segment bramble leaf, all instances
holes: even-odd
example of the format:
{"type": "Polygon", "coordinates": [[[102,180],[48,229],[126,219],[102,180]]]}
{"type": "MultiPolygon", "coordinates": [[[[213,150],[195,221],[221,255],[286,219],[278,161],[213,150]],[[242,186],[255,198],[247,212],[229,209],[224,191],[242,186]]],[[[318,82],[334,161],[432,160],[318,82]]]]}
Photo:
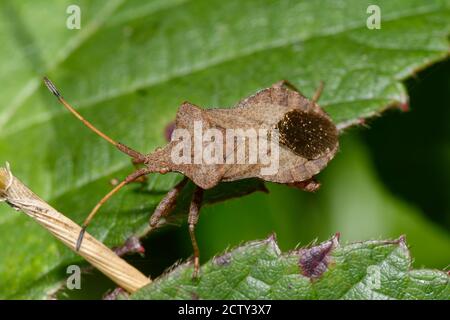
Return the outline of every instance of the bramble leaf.
{"type": "Polygon", "coordinates": [[[250,242],[213,258],[201,268],[201,277],[197,280],[192,279],[193,265],[186,263],[178,266],[131,296],[132,299],[310,299],[314,300],[325,299],[450,299],[450,277],[447,273],[436,270],[411,270],[411,259],[404,237],[391,241],[369,241],[339,246],[337,234],[332,239],[320,244],[283,253],[279,249],[274,236],[264,240],[250,242]]]}

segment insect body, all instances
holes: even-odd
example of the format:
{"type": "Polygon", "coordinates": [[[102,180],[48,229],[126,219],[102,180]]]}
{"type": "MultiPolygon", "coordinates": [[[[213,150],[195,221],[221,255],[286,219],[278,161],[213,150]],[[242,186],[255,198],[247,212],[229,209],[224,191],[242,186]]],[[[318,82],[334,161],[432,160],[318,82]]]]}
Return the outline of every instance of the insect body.
{"type": "Polygon", "coordinates": [[[178,196],[190,178],[196,186],[191,203],[188,217],[189,229],[194,251],[194,276],[198,276],[199,266],[199,251],[195,235],[195,226],[198,220],[202,200],[203,190],[211,188],[223,181],[233,181],[253,177],[284,184],[308,191],[315,191],[320,185],[312,178],[324,168],[337,152],[338,146],[338,130],[329,117],[316,103],[320,95],[322,86],[316,93],[312,100],[308,100],[286,81],[279,82],[241,101],[233,108],[202,109],[188,102],[183,103],[177,113],[173,138],[167,145],[149,154],[142,154],[112,139],[96,128],[67,103],[50,80],[44,78],[45,83],[49,89],[65,107],[94,132],[132,158],[133,163],[144,165],[141,169],[136,170],[113,188],[94,208],[84,222],[77,245],[78,250],[81,245],[84,231],[98,210],[110,197],[127,184],[150,173],[163,173],[174,171],[182,173],[186,177],[163,198],[150,219],[150,226],[155,227],[163,216],[168,215],[175,205],[178,196]],[[263,161],[270,158],[276,160],[275,170],[268,170],[268,163],[263,161]],[[208,134],[208,138],[198,135],[199,128],[208,134]],[[251,149],[251,141],[261,150],[251,149]],[[242,145],[248,152],[238,153],[242,145]],[[241,161],[235,162],[239,155],[241,161]],[[205,158],[205,154],[210,155],[209,159],[205,158]]]}

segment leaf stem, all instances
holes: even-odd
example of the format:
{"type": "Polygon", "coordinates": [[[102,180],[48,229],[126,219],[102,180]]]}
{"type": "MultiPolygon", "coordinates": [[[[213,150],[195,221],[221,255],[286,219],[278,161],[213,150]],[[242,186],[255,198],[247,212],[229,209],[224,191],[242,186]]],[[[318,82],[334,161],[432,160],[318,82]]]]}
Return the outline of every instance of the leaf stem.
{"type": "Polygon", "coordinates": [[[16,210],[24,212],[72,250],[84,258],[100,271],[121,287],[131,293],[136,291],[151,282],[151,280],[118,256],[111,250],[99,241],[86,232],[84,238],[83,244],[78,252],[75,249],[78,236],[81,230],[80,226],[53,208],[35,194],[12,174],[8,166],[0,168],[0,201],[4,201],[16,210]]]}

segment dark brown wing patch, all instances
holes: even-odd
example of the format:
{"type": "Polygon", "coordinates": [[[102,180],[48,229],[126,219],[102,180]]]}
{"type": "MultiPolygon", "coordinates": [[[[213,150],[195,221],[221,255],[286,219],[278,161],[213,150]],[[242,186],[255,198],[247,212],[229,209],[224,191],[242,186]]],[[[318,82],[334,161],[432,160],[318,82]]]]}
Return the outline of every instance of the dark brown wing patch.
{"type": "Polygon", "coordinates": [[[338,142],[338,135],[336,127],[326,116],[313,112],[294,110],[285,114],[281,120],[277,123],[276,128],[279,132],[279,141],[295,153],[309,160],[317,158],[327,152],[332,151],[338,142]]]}

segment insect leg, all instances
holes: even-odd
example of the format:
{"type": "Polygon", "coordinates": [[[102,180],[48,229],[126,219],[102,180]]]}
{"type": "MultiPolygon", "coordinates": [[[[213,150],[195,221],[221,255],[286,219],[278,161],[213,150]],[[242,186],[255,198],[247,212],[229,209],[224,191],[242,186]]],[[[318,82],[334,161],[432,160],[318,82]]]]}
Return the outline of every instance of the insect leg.
{"type": "Polygon", "coordinates": [[[151,228],[156,228],[161,218],[167,216],[174,208],[176,204],[177,199],[183,188],[186,184],[188,182],[188,178],[184,178],[181,182],[178,183],[175,187],[170,190],[160,202],[151,217],[149,223],[151,228]]]}
{"type": "Polygon", "coordinates": [[[295,91],[301,94],[297,87],[290,82],[286,80],[281,80],[272,85],[273,88],[287,88],[295,91]]]}
{"type": "Polygon", "coordinates": [[[299,182],[290,183],[286,184],[290,187],[296,188],[307,192],[315,192],[319,189],[321,184],[316,180],[313,178],[311,178],[311,179],[299,182]]]}
{"type": "Polygon", "coordinates": [[[121,182],[117,185],[107,194],[102,198],[92,210],[82,225],[82,228],[79,235],[76,246],[77,252],[81,246],[81,245],[85,231],[90,222],[103,204],[109,199],[123,187],[127,184],[132,182],[138,178],[154,171],[146,167],[138,170],[129,175],[121,182]]]}
{"type": "Polygon", "coordinates": [[[319,86],[316,90],[316,91],[312,99],[313,102],[317,102],[320,98],[321,95],[323,91],[324,86],[324,82],[322,81],[320,81],[319,86]]]}
{"type": "Polygon", "coordinates": [[[105,134],[88,121],[79,113],[65,100],[56,87],[47,77],[43,78],[45,84],[51,93],[56,96],[59,102],[70,112],[92,131],[124,153],[128,155],[134,159],[137,159],[137,161],[144,161],[144,155],[121,143],[114,140],[105,134]]]}
{"type": "Polygon", "coordinates": [[[197,223],[199,218],[199,214],[202,202],[203,196],[203,189],[199,187],[196,187],[193,196],[190,206],[189,215],[188,217],[189,231],[194,253],[194,267],[193,278],[197,278],[199,274],[199,267],[200,269],[199,258],[200,254],[198,244],[195,235],[195,227],[197,223]]]}

